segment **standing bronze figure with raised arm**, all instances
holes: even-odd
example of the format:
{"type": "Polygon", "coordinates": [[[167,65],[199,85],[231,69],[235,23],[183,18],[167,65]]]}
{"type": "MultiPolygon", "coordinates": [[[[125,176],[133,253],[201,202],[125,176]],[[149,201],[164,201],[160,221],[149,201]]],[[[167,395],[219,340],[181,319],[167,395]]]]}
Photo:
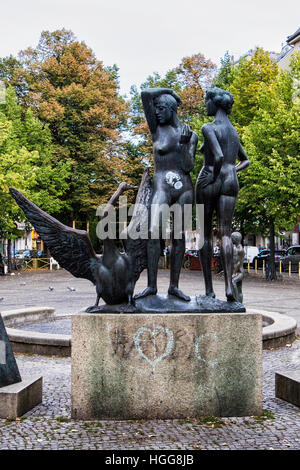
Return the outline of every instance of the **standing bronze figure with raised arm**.
{"type": "Polygon", "coordinates": [[[213,290],[212,281],[211,265],[213,249],[212,244],[212,225],[214,211],[217,217],[221,251],[221,256],[225,280],[225,292],[228,301],[235,301],[232,283],[233,263],[233,247],[231,237],[233,215],[238,195],[239,187],[237,172],[248,167],[250,163],[248,157],[241,144],[237,132],[228,118],[234,101],[232,94],[225,90],[216,87],[208,90],[206,94],[205,103],[207,115],[215,117],[213,122],[205,124],[201,129],[205,140],[200,150],[204,155],[204,165],[198,177],[196,185],[196,204],[204,204],[204,244],[200,252],[200,256],[205,282],[206,295],[214,298],[215,294],[213,290]],[[239,163],[235,165],[237,158],[239,163]]]}
{"type": "MultiPolygon", "coordinates": [[[[193,168],[198,137],[196,133],[191,130],[189,126],[181,123],[177,115],[177,107],[182,103],[179,97],[172,89],[162,88],[150,88],[142,91],[141,96],[145,114],[152,137],[155,169],[153,180],[152,208],[149,220],[149,238],[147,246],[148,260],[148,287],[136,296],[136,299],[157,294],[157,277],[158,265],[161,249],[160,240],[162,236],[162,206],[170,207],[176,204],[180,207],[183,220],[183,213],[184,205],[192,205],[194,200],[194,192],[190,172],[193,168]]],[[[186,296],[178,287],[180,272],[185,251],[185,240],[182,220],[181,237],[172,237],[172,246],[170,256],[170,282],[168,294],[173,295],[184,301],[189,301],[190,297],[186,296]]]]}

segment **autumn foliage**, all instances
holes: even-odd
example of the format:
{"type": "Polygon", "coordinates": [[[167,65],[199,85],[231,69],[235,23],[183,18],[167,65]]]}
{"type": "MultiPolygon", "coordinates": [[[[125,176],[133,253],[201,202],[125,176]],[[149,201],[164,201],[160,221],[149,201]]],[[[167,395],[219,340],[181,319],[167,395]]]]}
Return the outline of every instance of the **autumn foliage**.
{"type": "Polygon", "coordinates": [[[20,53],[18,66],[16,66],[12,75],[11,82],[17,90],[19,100],[23,107],[33,109],[41,122],[49,126],[55,147],[54,161],[68,160],[71,165],[69,184],[68,201],[72,209],[71,218],[88,217],[89,212],[107,199],[107,193],[114,189],[120,178],[120,172],[124,158],[120,149],[120,132],[126,120],[127,105],[118,93],[117,67],[105,68],[101,61],[97,60],[92,50],[83,42],[77,41],[73,34],[65,29],[51,33],[46,31],[42,33],[37,49],[28,49],[20,53]]]}

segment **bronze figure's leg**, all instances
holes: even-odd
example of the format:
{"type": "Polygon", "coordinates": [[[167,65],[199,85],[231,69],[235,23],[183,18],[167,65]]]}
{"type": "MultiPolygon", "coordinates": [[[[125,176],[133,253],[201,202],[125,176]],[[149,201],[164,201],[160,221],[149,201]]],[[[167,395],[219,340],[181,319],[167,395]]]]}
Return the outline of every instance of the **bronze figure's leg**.
{"type": "Polygon", "coordinates": [[[157,277],[158,265],[160,254],[160,240],[153,240],[149,239],[147,246],[147,253],[148,265],[147,269],[148,283],[148,287],[141,292],[135,295],[135,299],[139,299],[151,295],[156,295],[157,291],[157,277]]]}
{"type": "Polygon", "coordinates": [[[172,239],[172,245],[170,257],[170,285],[168,291],[168,295],[173,295],[185,301],[191,301],[190,297],[186,295],[178,288],[179,278],[181,268],[185,250],[185,238],[183,233],[182,235],[182,239],[172,239]]]}
{"type": "Polygon", "coordinates": [[[131,281],[129,282],[128,283],[126,289],[126,293],[128,300],[128,306],[133,306],[135,305],[135,301],[133,297],[134,288],[135,284],[135,283],[131,281]]]}
{"type": "Polygon", "coordinates": [[[221,195],[218,202],[218,208],[217,212],[219,229],[219,234],[221,242],[221,255],[224,272],[225,282],[225,288],[226,296],[228,301],[233,301],[235,300],[232,283],[233,263],[233,246],[231,236],[231,231],[232,221],[236,200],[236,196],[221,195]]]}
{"type": "Polygon", "coordinates": [[[170,285],[168,291],[168,295],[173,295],[184,301],[189,301],[192,299],[183,293],[178,287],[179,283],[179,278],[183,260],[185,251],[185,244],[184,221],[184,211],[185,205],[193,204],[194,195],[192,189],[190,190],[186,190],[180,197],[178,201],[178,208],[180,205],[180,211],[177,215],[173,214],[173,218],[172,245],[170,256],[170,285]],[[176,227],[176,231],[179,230],[179,233],[175,234],[174,229],[175,219],[177,219],[176,224],[180,225],[176,227]]]}
{"type": "Polygon", "coordinates": [[[162,191],[158,191],[154,194],[151,206],[151,210],[149,214],[149,237],[147,245],[147,253],[148,265],[147,269],[148,281],[148,285],[145,290],[135,296],[135,299],[139,299],[151,295],[157,295],[157,280],[158,266],[161,250],[161,245],[160,241],[162,237],[162,208],[164,204],[169,206],[168,196],[162,191]]]}
{"type": "Polygon", "coordinates": [[[213,290],[212,279],[212,274],[211,270],[213,250],[212,241],[212,220],[215,207],[215,200],[214,189],[216,188],[208,187],[202,189],[199,184],[199,180],[198,179],[196,190],[196,200],[197,204],[204,204],[204,242],[203,246],[200,250],[200,258],[205,284],[206,297],[207,296],[215,298],[215,294],[213,290]]]}
{"type": "Polygon", "coordinates": [[[204,239],[204,243],[202,248],[200,251],[200,258],[204,276],[205,284],[206,295],[210,297],[215,298],[215,294],[213,290],[212,279],[212,273],[211,269],[212,261],[213,250],[212,243],[212,212],[205,218],[204,239]]]}
{"type": "Polygon", "coordinates": [[[233,289],[235,300],[241,303],[243,302],[242,285],[243,273],[240,273],[234,276],[233,275],[232,281],[233,289]]]}

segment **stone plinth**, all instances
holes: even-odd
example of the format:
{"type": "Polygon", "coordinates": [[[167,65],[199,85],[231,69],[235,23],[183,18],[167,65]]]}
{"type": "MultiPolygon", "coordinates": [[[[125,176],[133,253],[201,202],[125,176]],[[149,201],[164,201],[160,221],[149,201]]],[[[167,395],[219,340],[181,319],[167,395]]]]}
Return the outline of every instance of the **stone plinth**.
{"type": "Polygon", "coordinates": [[[0,388],[6,386],[17,383],[21,381],[21,377],[19,371],[9,340],[4,324],[1,314],[0,315],[0,388]]]}
{"type": "Polygon", "coordinates": [[[262,319],[260,314],[235,313],[209,314],[170,314],[82,314],[73,316],[72,347],[72,419],[167,419],[204,416],[236,416],[261,415],[262,408],[262,319]]]}
{"type": "Polygon", "coordinates": [[[296,370],[282,371],[275,373],[275,396],[293,404],[300,407],[300,369],[296,370]]]}
{"type": "Polygon", "coordinates": [[[20,382],[0,388],[0,418],[13,418],[20,417],[37,405],[42,402],[42,377],[36,376],[29,379],[25,379],[20,382]]]}
{"type": "Polygon", "coordinates": [[[240,303],[235,301],[229,302],[221,300],[204,295],[193,296],[189,302],[180,299],[172,295],[166,295],[162,296],[157,294],[158,295],[150,295],[144,298],[138,299],[135,300],[135,306],[124,303],[125,304],[110,305],[106,304],[87,308],[85,312],[94,313],[150,313],[152,314],[177,313],[241,313],[246,311],[245,307],[240,303]]]}

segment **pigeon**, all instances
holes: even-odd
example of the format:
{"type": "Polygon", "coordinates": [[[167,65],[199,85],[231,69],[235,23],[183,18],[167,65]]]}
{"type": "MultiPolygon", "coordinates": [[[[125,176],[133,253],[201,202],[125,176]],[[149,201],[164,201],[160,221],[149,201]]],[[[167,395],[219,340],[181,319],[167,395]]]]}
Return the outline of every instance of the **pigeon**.
{"type": "Polygon", "coordinates": [[[75,291],[77,290],[73,287],[68,287],[70,286],[67,287],[69,291],[75,291]]]}
{"type": "Polygon", "coordinates": [[[49,286],[48,290],[51,291],[55,290],[54,289],[54,287],[50,286],[49,286]]]}

